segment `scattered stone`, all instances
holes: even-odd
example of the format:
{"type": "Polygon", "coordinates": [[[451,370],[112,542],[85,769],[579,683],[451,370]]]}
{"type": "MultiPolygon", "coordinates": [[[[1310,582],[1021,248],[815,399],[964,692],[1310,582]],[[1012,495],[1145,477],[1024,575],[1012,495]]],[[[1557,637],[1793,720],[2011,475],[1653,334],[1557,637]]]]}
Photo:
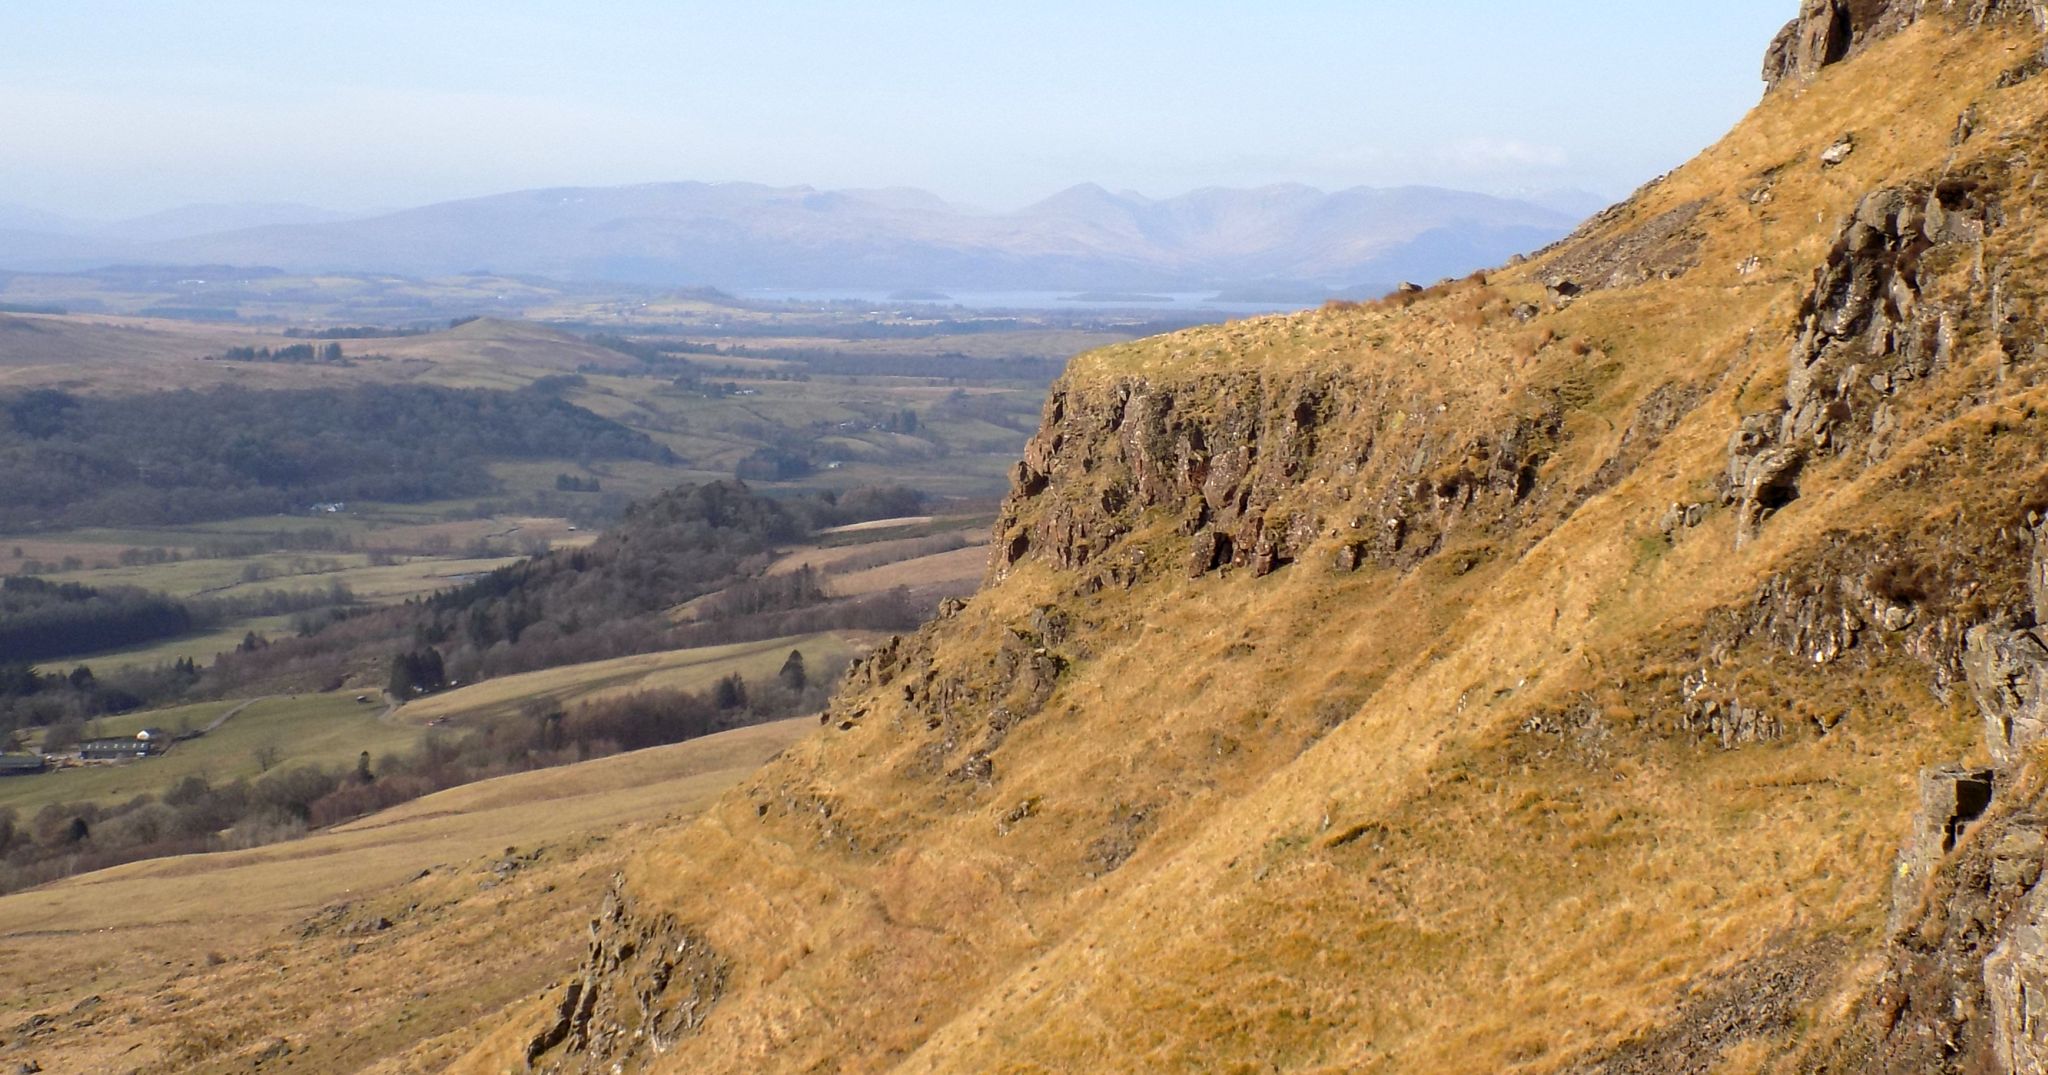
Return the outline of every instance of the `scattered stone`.
{"type": "Polygon", "coordinates": [[[1008,811],[999,819],[998,835],[1006,835],[1021,821],[1028,819],[1036,814],[1040,800],[1034,796],[1018,803],[1008,811]]]}
{"type": "Polygon", "coordinates": [[[1704,521],[1708,508],[1705,503],[1673,503],[1659,520],[1659,531],[1667,537],[1675,535],[1678,531],[1697,527],[1704,521]]]}
{"type": "Polygon", "coordinates": [[[1552,258],[1544,276],[1545,284],[1567,294],[1551,293],[1552,304],[1560,305],[1594,291],[1637,284],[1654,279],[1678,279],[1697,265],[1705,235],[1697,223],[1708,202],[1697,198],[1624,228],[1632,203],[1624,203],[1586,223],[1552,258]]]}
{"type": "Polygon", "coordinates": [[[1853,136],[1845,135],[1821,153],[1820,162],[1824,168],[1836,167],[1845,162],[1854,153],[1855,145],[1853,136]]]}
{"type": "Polygon", "coordinates": [[[2048,70],[2048,60],[2038,53],[2018,65],[2002,73],[1995,84],[1998,89],[2009,89],[2029,81],[2048,70]]]}
{"type": "Polygon", "coordinates": [[[702,938],[667,915],[636,915],[617,879],[596,919],[591,922],[589,949],[578,978],[566,984],[558,1004],[528,1042],[525,1052],[529,1066],[557,1047],[590,1060],[578,1070],[621,1070],[642,1065],[633,1061],[666,1052],[702,1024],[725,992],[731,965],[702,938]]]}
{"type": "Polygon", "coordinates": [[[1690,984],[1679,1007],[1658,1027],[1617,1047],[1605,1057],[1569,1068],[1578,1075],[1703,1075],[1718,1068],[1716,1062],[1736,1043],[1755,1040],[1771,1041],[1801,1025],[1815,999],[1824,995],[1844,956],[1839,942],[1823,940],[1792,948],[1781,945],[1725,973],[1704,977],[1690,984]]]}
{"type": "Polygon", "coordinates": [[[1399,284],[1397,288],[1398,293],[1411,295],[1422,293],[1425,289],[1420,285],[1412,282],[1404,281],[1399,284]]]}

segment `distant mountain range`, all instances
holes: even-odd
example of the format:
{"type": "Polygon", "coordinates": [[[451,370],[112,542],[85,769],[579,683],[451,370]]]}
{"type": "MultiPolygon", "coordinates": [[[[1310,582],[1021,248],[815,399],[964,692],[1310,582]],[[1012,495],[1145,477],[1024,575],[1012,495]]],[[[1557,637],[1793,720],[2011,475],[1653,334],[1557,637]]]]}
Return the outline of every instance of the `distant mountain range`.
{"type": "Polygon", "coordinates": [[[1460,274],[1564,236],[1593,203],[1590,196],[1564,191],[1520,200],[1429,187],[1357,188],[1331,193],[1300,185],[1201,190],[1165,200],[1083,184],[1016,212],[983,212],[955,206],[930,193],[909,189],[845,190],[683,182],[631,186],[523,191],[360,217],[295,205],[198,205],[116,223],[86,223],[28,209],[0,206],[0,270],[65,271],[118,263],[265,266],[291,271],[386,272],[428,277],[476,270],[657,285],[706,284],[735,288],[1173,289],[1254,288],[1347,289],[1460,274]]]}

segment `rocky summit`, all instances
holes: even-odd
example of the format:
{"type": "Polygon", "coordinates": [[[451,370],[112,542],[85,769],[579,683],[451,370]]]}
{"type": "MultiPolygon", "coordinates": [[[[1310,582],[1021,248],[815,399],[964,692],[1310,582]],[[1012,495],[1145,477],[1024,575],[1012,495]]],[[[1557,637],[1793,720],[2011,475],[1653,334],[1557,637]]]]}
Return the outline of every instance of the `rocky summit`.
{"type": "Polygon", "coordinates": [[[1811,0],[1768,51],[1769,94],[1727,138],[1558,244],[1516,265],[1369,303],[1203,328],[1082,355],[1055,388],[996,527],[995,555],[981,591],[857,665],[811,737],[786,750],[699,820],[636,849],[591,920],[586,963],[509,1016],[462,1064],[470,1071],[2038,1072],[2048,1069],[2048,643],[2048,190],[2048,88],[2039,3],[1811,0]]]}

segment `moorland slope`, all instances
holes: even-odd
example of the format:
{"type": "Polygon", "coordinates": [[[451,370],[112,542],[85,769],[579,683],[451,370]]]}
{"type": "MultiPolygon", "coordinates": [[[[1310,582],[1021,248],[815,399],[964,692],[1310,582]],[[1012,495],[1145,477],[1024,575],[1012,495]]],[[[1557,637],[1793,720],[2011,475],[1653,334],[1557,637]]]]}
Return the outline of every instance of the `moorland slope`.
{"type": "Polygon", "coordinates": [[[2042,646],[2031,629],[2048,614],[2048,352],[2041,346],[2048,83],[2034,4],[1813,0],[1770,51],[1771,93],[1724,141],[1528,262],[1389,302],[1201,329],[1084,355],[1056,387],[1001,519],[985,588],[856,668],[819,730],[731,792],[700,821],[640,848],[598,913],[584,964],[470,1055],[465,1070],[634,1071],[1933,1071],[2042,1070],[2043,904],[2042,646]]]}

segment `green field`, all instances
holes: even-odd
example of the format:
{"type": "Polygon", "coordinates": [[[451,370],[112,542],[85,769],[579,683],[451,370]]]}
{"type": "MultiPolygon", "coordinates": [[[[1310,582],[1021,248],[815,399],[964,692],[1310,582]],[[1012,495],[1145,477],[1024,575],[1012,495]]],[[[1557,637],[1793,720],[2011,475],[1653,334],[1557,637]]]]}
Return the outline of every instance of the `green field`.
{"type": "Polygon", "coordinates": [[[502,677],[410,702],[393,714],[396,721],[414,724],[443,719],[461,721],[515,714],[536,700],[564,706],[608,696],[645,690],[707,690],[720,678],[735,672],[753,684],[771,681],[792,650],[800,650],[813,673],[856,653],[857,636],[847,633],[824,633],[737,644],[631,656],[502,677]]]}
{"type": "MultiPolygon", "coordinates": [[[[408,281],[383,277],[321,276],[284,288],[260,281],[232,305],[272,326],[98,317],[37,317],[37,353],[0,354],[0,392],[52,383],[78,394],[234,385],[264,389],[400,382],[518,390],[552,377],[548,391],[671,447],[677,462],[519,459],[488,464],[499,488],[489,494],[410,504],[353,501],[337,512],[268,515],[176,525],[134,525],[0,534],[0,576],[22,574],[97,587],[134,587],[188,599],[251,599],[267,591],[307,594],[345,585],[360,604],[387,605],[441,590],[545,548],[591,542],[622,503],[684,484],[726,479],[751,459],[750,473],[786,460],[808,460],[809,470],[789,480],[749,482],[778,498],[893,484],[985,506],[1008,487],[1010,464],[1036,421],[1045,391],[1011,367],[966,366],[953,378],[944,359],[1033,359],[1041,376],[1047,361],[1128,335],[1115,325],[1021,320],[1017,332],[944,332],[945,315],[934,314],[935,335],[868,339],[877,316],[896,329],[900,315],[832,309],[761,308],[666,295],[631,304],[497,280],[408,281]],[[343,367],[193,361],[229,347],[285,345],[281,324],[318,325],[354,302],[369,303],[346,323],[379,323],[372,311],[400,295],[468,302],[482,288],[529,303],[531,322],[489,318],[419,335],[344,342],[350,353],[390,356],[343,367]],[[736,331],[733,347],[874,358],[900,371],[938,360],[931,376],[849,375],[844,368],[745,354],[693,354],[648,361],[581,335],[596,330],[634,334],[642,344],[719,343],[721,324],[736,331]],[[563,475],[602,483],[601,493],[557,489],[563,475]],[[291,313],[266,308],[271,301],[307,303],[291,313]],[[776,325],[777,337],[748,336],[765,325],[776,325]]],[[[281,602],[186,636],[48,660],[45,670],[87,664],[103,675],[190,659],[204,666],[252,632],[274,639],[296,630],[281,602]]],[[[120,278],[0,280],[16,301],[59,301],[47,288],[85,287],[111,311],[146,298],[119,293],[120,278]]]]}
{"type": "Polygon", "coordinates": [[[80,665],[88,666],[98,673],[134,668],[150,668],[188,658],[201,666],[208,664],[220,653],[233,650],[251,630],[265,637],[276,637],[290,631],[293,617],[287,615],[248,619],[213,631],[179,637],[142,645],[78,656],[40,664],[38,670],[47,674],[62,673],[80,665]]]}
{"type": "MultiPolygon", "coordinates": [[[[866,641],[859,633],[838,632],[627,657],[498,678],[411,702],[383,721],[383,698],[361,704],[355,691],[259,699],[210,735],[176,744],[165,756],[140,761],[56,770],[39,775],[0,780],[0,805],[29,813],[51,802],[92,801],[110,804],[161,791],[191,774],[216,782],[261,776],[258,748],[274,748],[280,756],[277,765],[351,766],[365,750],[374,757],[408,750],[429,733],[427,721],[464,722],[516,714],[537,699],[564,706],[639,690],[706,690],[720,677],[736,672],[753,684],[772,681],[791,650],[801,650],[814,676],[861,650],[866,641]]],[[[217,701],[96,719],[85,729],[89,736],[128,736],[148,726],[174,732],[201,729],[239,702],[217,701]]]]}
{"type": "MultiPolygon", "coordinates": [[[[380,721],[382,702],[356,703],[354,693],[336,693],[259,700],[209,736],[176,744],[167,754],[151,759],[67,769],[0,781],[0,804],[28,814],[52,802],[91,801],[110,804],[161,791],[191,774],[216,782],[261,776],[257,755],[260,748],[276,748],[279,768],[303,765],[351,766],[364,750],[375,756],[409,749],[429,733],[417,725],[380,721]]],[[[212,703],[101,720],[98,728],[107,735],[131,734],[140,727],[159,726],[174,730],[181,723],[203,724],[234,703],[212,703]]]]}

